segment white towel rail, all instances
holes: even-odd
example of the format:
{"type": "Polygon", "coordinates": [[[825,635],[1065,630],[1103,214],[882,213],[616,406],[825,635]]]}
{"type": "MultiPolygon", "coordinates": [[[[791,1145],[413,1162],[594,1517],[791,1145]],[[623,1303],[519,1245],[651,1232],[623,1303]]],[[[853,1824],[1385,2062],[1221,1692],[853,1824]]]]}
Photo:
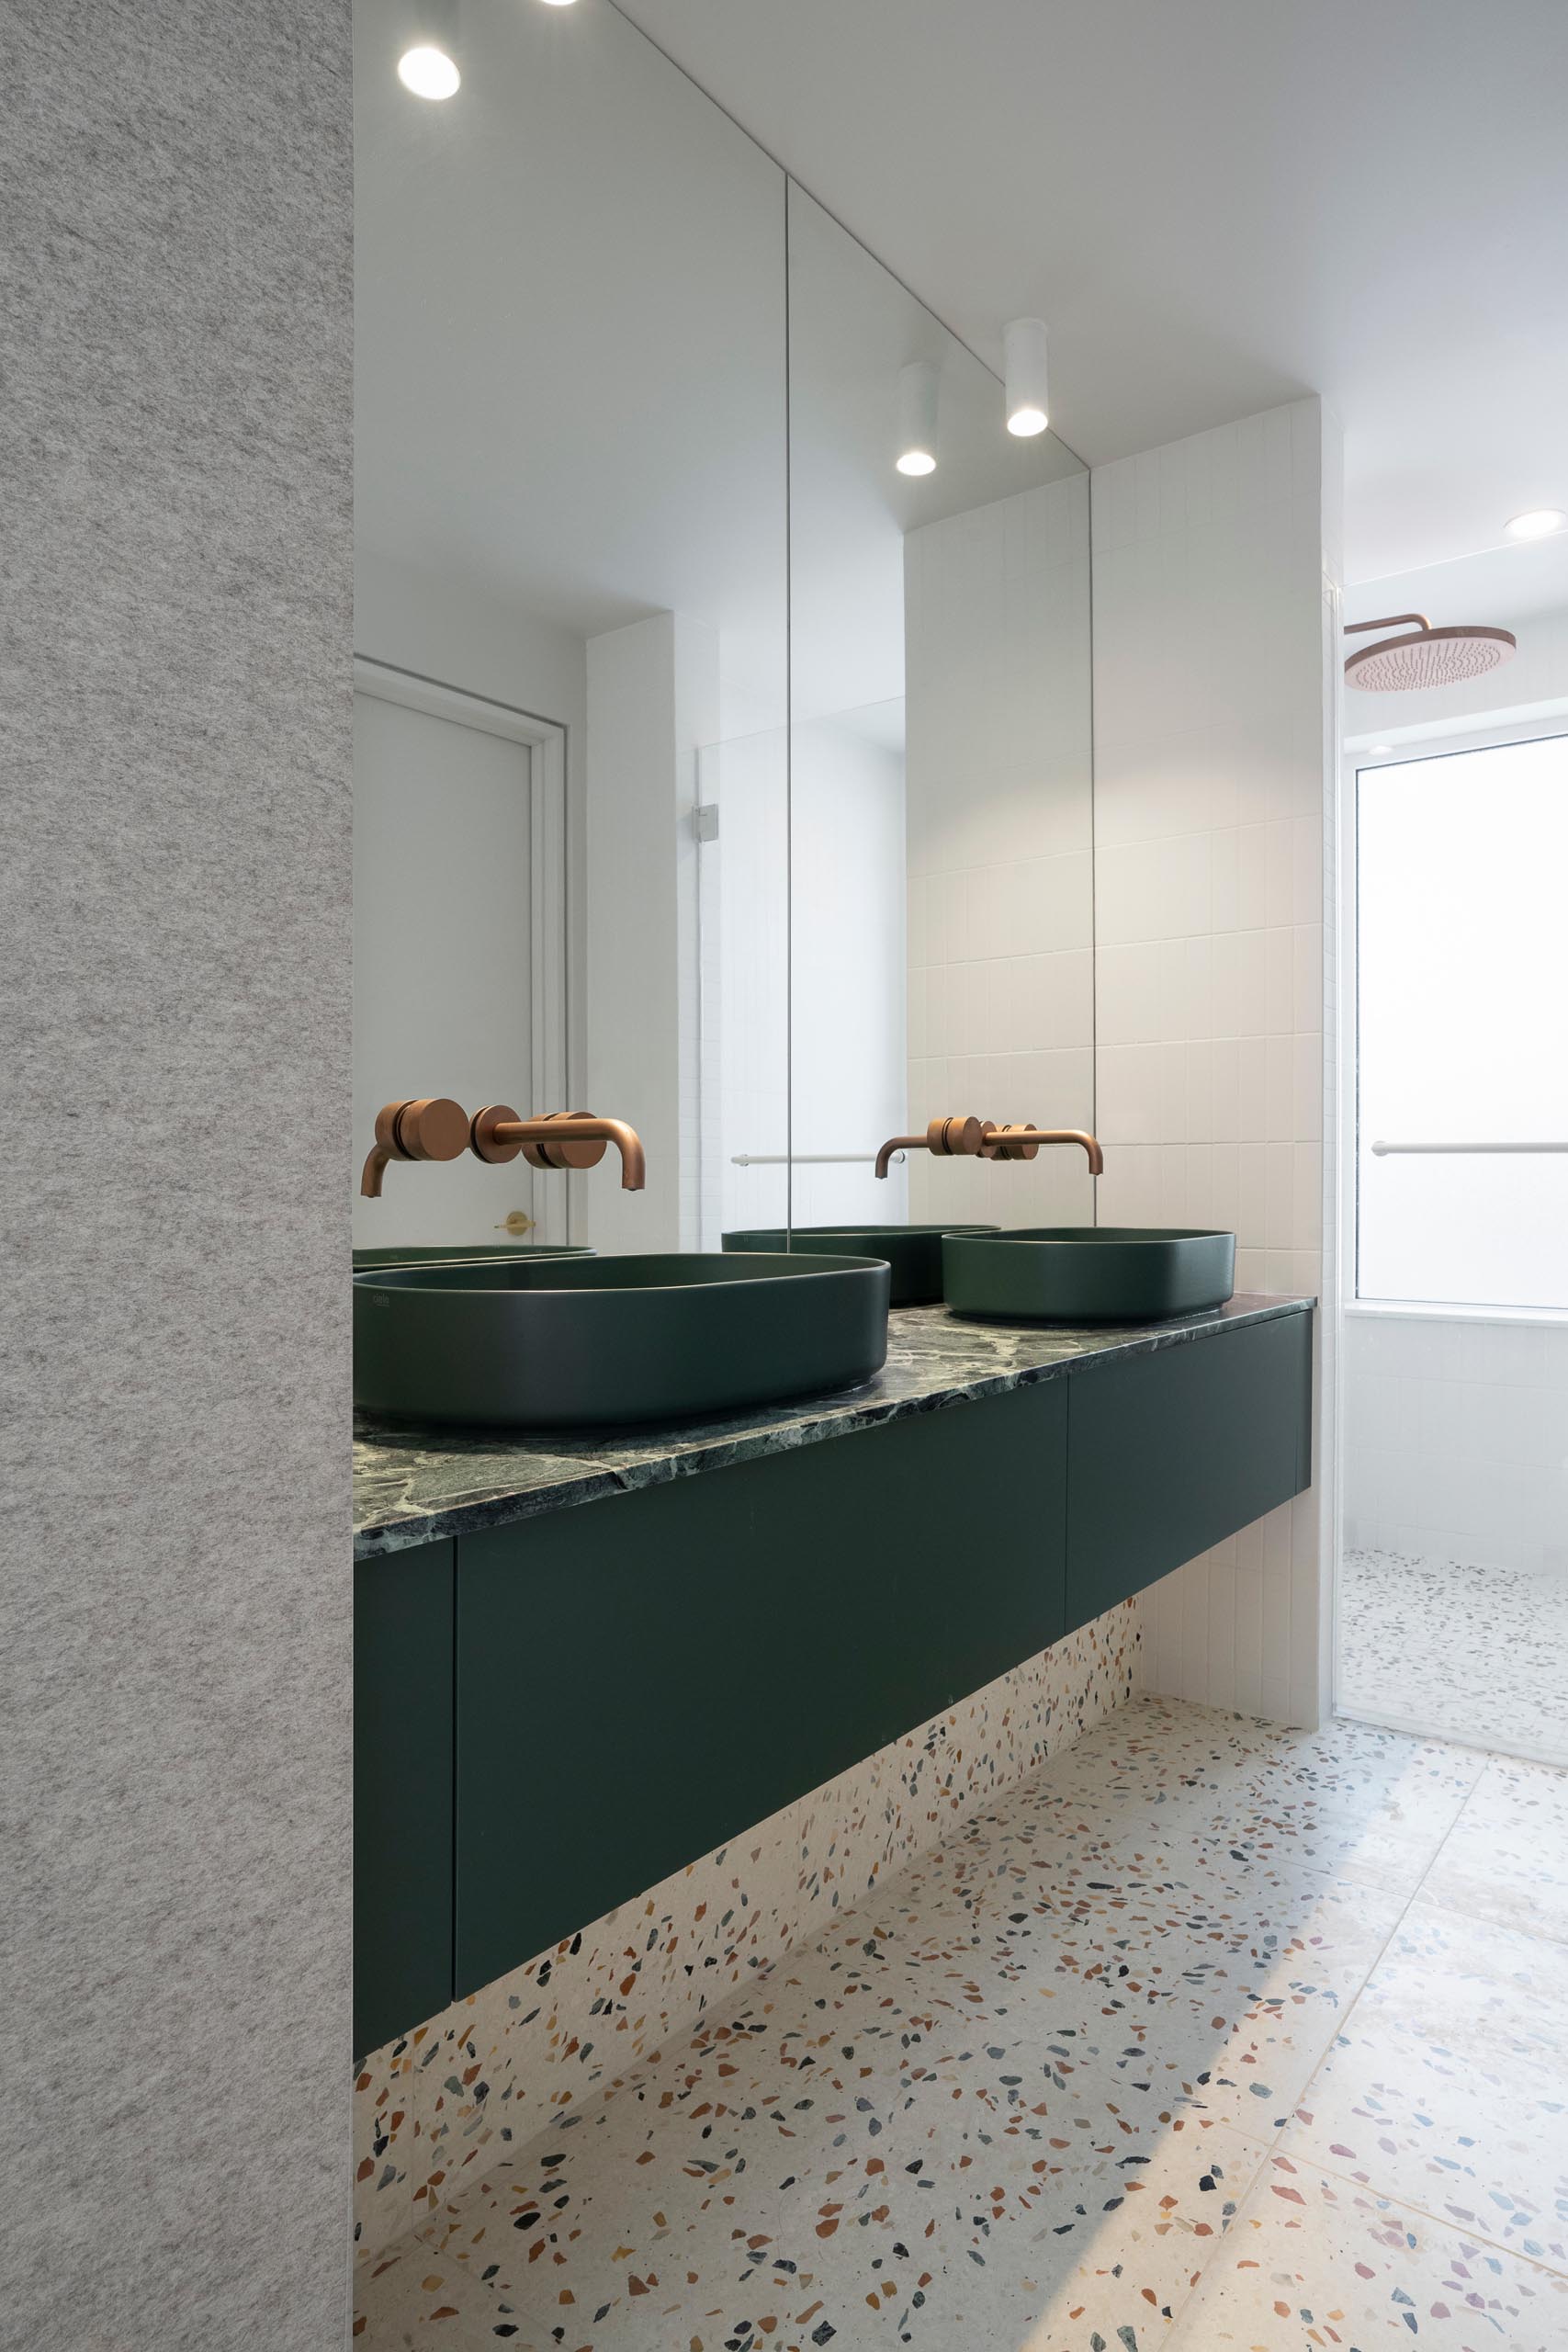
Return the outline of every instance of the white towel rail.
{"type": "MultiPolygon", "coordinates": [[[[875,1165],[875,1153],[856,1154],[855,1153],[779,1155],[743,1154],[732,1156],[731,1164],[741,1167],[835,1164],[860,1164],[875,1165]]],[[[906,1155],[900,1152],[893,1156],[897,1162],[903,1162],[906,1155]]]]}
{"type": "Polygon", "coordinates": [[[1568,1154],[1568,1140],[1465,1142],[1394,1142],[1377,1140],[1370,1147],[1374,1156],[1476,1154],[1568,1154]]]}

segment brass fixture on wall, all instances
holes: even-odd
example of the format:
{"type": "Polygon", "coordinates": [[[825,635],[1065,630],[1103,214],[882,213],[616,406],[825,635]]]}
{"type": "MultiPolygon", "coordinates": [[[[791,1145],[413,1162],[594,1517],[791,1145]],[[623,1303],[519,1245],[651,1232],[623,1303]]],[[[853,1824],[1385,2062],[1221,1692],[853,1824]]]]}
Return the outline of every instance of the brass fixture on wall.
{"type": "Polygon", "coordinates": [[[886,1179],[894,1152],[924,1148],[936,1156],[965,1156],[995,1160],[1033,1160],[1041,1145],[1071,1144],[1085,1149],[1090,1174],[1100,1175],[1103,1169],[1103,1155],[1097,1137],[1083,1130],[1040,1130],[1031,1123],[1002,1125],[972,1116],[958,1115],[931,1119],[924,1134],[891,1137],[879,1148],[874,1171],[878,1179],[886,1179]]]}
{"type": "Polygon", "coordinates": [[[508,1105],[492,1105],[477,1112],[471,1125],[471,1148],[478,1158],[492,1164],[510,1161],[521,1153],[531,1166],[546,1170],[584,1170],[599,1164],[609,1142],[615,1142],[621,1158],[623,1189],[643,1189],[647,1178],[644,1148],[636,1132],[624,1122],[586,1114],[550,1113],[525,1121],[508,1105]]]}
{"type": "Polygon", "coordinates": [[[490,1105],[470,1117],[450,1098],[423,1098],[389,1103],[377,1114],[375,1144],[364,1165],[360,1191],[365,1197],[380,1198],[384,1170],[392,1160],[452,1160],[467,1148],[487,1164],[505,1164],[522,1154],[532,1166],[544,1170],[582,1170],[597,1165],[613,1141],[621,1158],[623,1189],[642,1189],[646,1182],[646,1158],[639,1136],[626,1123],[589,1114],[550,1113],[525,1121],[509,1105],[490,1105]]]}
{"type": "Polygon", "coordinates": [[[1347,685],[1377,692],[1430,689],[1483,674],[1511,658],[1517,648],[1515,634],[1500,628],[1478,625],[1434,627],[1420,613],[1406,613],[1344,626],[1344,635],[1405,628],[1410,633],[1385,638],[1348,656],[1343,665],[1347,685]]]}
{"type": "Polygon", "coordinates": [[[375,1145],[365,1161],[360,1190],[364,1196],[380,1198],[384,1170],[391,1160],[454,1160],[469,1144],[469,1122],[461,1106],[450,1098],[419,1098],[387,1103],[378,1114],[375,1125],[375,1145]]]}
{"type": "Polygon", "coordinates": [[[990,1139],[992,1149],[987,1154],[1000,1159],[1033,1161],[1042,1145],[1070,1144],[1085,1149],[1089,1174],[1097,1176],[1103,1172],[1103,1152],[1096,1136],[1084,1130],[1038,1130],[1032,1123],[1007,1124],[995,1130],[990,1139]]]}

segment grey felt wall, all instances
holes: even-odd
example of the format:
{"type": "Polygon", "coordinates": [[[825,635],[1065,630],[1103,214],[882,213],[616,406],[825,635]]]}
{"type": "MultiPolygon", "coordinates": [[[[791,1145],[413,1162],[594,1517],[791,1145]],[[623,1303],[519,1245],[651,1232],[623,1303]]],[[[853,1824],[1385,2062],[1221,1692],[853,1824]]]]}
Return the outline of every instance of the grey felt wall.
{"type": "Polygon", "coordinates": [[[0,186],[0,582],[5,630],[0,752],[0,1537],[6,1586],[0,1674],[5,1881],[0,1902],[0,2345],[331,2352],[345,2340],[350,1818],[346,1122],[349,1082],[351,126],[348,0],[9,0],[0,186]]]}

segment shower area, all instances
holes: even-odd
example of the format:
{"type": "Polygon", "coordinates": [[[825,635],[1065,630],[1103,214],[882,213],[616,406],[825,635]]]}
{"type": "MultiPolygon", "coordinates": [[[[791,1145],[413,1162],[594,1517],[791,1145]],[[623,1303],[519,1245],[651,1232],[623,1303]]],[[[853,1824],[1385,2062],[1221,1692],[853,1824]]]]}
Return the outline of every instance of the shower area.
{"type": "MultiPolygon", "coordinates": [[[[1388,720],[1380,741],[1353,737],[1345,776],[1343,1114],[1346,1254],[1342,1422],[1343,1520],[1337,1616],[1337,1706],[1342,1714],[1543,1761],[1568,1763],[1568,716],[1492,689],[1484,725],[1425,727],[1443,682],[1386,684],[1371,712],[1388,720]]],[[[1568,611],[1563,612],[1562,654],[1568,670],[1568,611]]]]}

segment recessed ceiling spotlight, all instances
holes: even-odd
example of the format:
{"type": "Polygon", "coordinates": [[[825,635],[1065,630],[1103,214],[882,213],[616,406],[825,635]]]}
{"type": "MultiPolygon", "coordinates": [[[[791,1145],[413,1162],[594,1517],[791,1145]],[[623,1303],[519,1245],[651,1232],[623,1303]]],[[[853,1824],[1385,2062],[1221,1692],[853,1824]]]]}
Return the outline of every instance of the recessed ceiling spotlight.
{"type": "Polygon", "coordinates": [[[1509,535],[1519,539],[1535,539],[1550,536],[1562,529],[1568,522],[1568,514],[1557,509],[1529,510],[1511,518],[1506,526],[1509,535]]]}
{"type": "Polygon", "coordinates": [[[1047,358],[1047,331],[1043,322],[1036,318],[1021,318],[1009,322],[1004,329],[1004,360],[1007,426],[1011,435],[1027,437],[1044,432],[1048,424],[1047,358]]]}
{"type": "Polygon", "coordinates": [[[935,470],[938,408],[938,381],[935,365],[925,359],[908,362],[900,371],[897,469],[907,476],[925,476],[935,470]]]}
{"type": "Polygon", "coordinates": [[[573,0],[546,0],[546,5],[560,6],[573,5],[573,0]]]}
{"type": "Polygon", "coordinates": [[[1393,746],[1386,743],[1377,743],[1371,746],[1371,750],[1374,755],[1386,755],[1392,752],[1393,746]]]}

